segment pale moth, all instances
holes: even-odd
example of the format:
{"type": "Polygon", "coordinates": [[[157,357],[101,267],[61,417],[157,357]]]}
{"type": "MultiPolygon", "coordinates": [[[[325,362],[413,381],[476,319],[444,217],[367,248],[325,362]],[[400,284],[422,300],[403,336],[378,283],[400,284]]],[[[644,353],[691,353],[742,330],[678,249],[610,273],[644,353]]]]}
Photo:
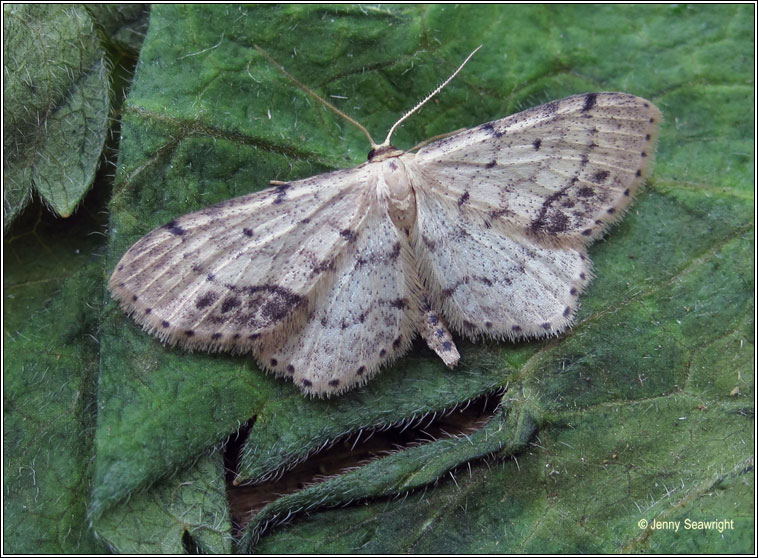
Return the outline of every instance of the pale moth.
{"type": "Polygon", "coordinates": [[[585,248],[626,210],[652,164],[661,113],[650,101],[624,93],[589,93],[565,98],[428,143],[413,153],[394,148],[389,141],[398,125],[456,76],[474,52],[446,81],[394,125],[383,143],[377,145],[365,129],[291,77],[302,89],[359,127],[373,145],[367,161],[356,167],[285,183],[174,219],[136,242],[119,261],[108,286],[125,311],[159,340],[191,350],[251,352],[264,369],[291,380],[308,395],[331,396],[366,383],[384,365],[405,354],[417,332],[448,367],[455,367],[460,357],[450,330],[472,339],[483,337],[512,340],[556,335],[571,325],[581,293],[591,279],[591,264],[585,248]]]}

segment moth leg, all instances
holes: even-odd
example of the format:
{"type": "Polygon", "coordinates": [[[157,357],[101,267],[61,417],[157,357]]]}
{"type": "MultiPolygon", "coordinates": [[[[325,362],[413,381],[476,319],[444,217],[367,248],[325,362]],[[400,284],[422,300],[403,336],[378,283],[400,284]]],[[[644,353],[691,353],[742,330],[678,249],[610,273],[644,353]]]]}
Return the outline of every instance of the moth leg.
{"type": "Polygon", "coordinates": [[[418,327],[420,334],[427,344],[443,361],[450,368],[455,367],[460,359],[460,355],[449,330],[443,319],[431,306],[425,294],[421,299],[420,306],[421,322],[418,327]]]}

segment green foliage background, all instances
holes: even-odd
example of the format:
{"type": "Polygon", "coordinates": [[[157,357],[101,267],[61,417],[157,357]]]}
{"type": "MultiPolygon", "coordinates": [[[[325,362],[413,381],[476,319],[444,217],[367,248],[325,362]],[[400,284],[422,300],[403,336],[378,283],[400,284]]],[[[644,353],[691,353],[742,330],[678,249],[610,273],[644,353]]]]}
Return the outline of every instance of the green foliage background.
{"type": "MultiPolygon", "coordinates": [[[[753,6],[281,6],[154,6],[130,92],[122,111],[118,164],[104,237],[101,204],[109,190],[99,186],[70,221],[52,220],[33,204],[10,229],[4,245],[5,552],[232,552],[640,552],[753,552],[754,251],[753,6]],[[265,187],[270,179],[289,180],[362,163],[369,147],[361,134],[305,96],[254,50],[258,43],[292,73],[381,137],[397,118],[449,74],[477,44],[485,46],[446,90],[398,131],[394,144],[407,148],[432,135],[483,123],[553,99],[588,91],[621,90],[651,99],[665,115],[654,175],[624,221],[590,251],[597,277],[584,297],[575,328],[558,339],[529,343],[461,343],[461,367],[449,372],[421,344],[363,389],[334,400],[305,400],[293,386],[261,374],[250,358],[195,354],[165,348],[127,319],[106,294],[104,285],[115,262],[134,240],[177,215],[265,187]],[[254,517],[240,538],[233,541],[220,444],[250,418],[257,417],[241,455],[240,479],[255,479],[291,465],[339,436],[441,411],[508,384],[505,405],[487,426],[469,439],[448,439],[405,450],[273,502],[254,517]],[[734,520],[728,530],[660,530],[639,524],[653,521],[734,520]],[[286,526],[272,527],[296,509],[286,526]]],[[[98,26],[100,34],[117,36],[119,27],[98,26]]]]}

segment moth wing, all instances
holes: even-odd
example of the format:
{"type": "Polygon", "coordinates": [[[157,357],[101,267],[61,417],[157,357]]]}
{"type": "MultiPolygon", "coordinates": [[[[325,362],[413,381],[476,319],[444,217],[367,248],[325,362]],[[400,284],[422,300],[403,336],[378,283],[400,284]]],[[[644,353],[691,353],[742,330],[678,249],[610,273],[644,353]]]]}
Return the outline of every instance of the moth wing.
{"type": "Polygon", "coordinates": [[[435,142],[421,149],[416,155],[415,163],[423,169],[428,180],[438,186],[433,188],[435,194],[460,207],[471,207],[482,213],[490,224],[504,231],[530,236],[548,244],[567,242],[585,245],[600,235],[626,208],[641,184],[653,158],[661,113],[651,102],[625,93],[592,93],[559,100],[474,128],[435,142]]]}
{"type": "Polygon", "coordinates": [[[542,245],[525,236],[507,235],[490,225],[482,215],[470,208],[463,208],[434,192],[426,191],[417,198],[417,220],[412,236],[412,243],[423,283],[436,308],[440,309],[452,328],[472,338],[484,335],[500,338],[536,337],[556,334],[569,325],[577,306],[577,298],[590,279],[590,262],[581,246],[564,248],[542,245]]]}
{"type": "Polygon", "coordinates": [[[320,284],[329,282],[334,274],[336,263],[351,241],[350,231],[355,230],[366,216],[369,202],[365,186],[368,174],[364,166],[325,174],[267,189],[182,216],[151,232],[134,244],[121,259],[109,281],[110,290],[128,313],[147,330],[164,341],[191,349],[244,351],[252,348],[261,336],[295,327],[305,319],[320,284]]]}
{"type": "Polygon", "coordinates": [[[365,383],[375,374],[380,366],[400,356],[407,350],[414,335],[418,309],[418,279],[407,237],[396,228],[388,215],[386,205],[375,196],[375,188],[371,186],[373,200],[360,226],[355,229],[347,246],[336,263],[334,278],[319,295],[307,320],[301,328],[278,340],[264,338],[255,352],[263,366],[281,376],[287,377],[307,393],[321,396],[339,393],[365,383]]]}

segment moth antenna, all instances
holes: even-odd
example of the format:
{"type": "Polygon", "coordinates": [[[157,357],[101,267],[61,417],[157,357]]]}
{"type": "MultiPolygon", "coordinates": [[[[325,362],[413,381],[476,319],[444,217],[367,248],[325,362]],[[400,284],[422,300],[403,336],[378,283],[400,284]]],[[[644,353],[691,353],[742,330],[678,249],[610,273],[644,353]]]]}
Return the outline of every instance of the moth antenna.
{"type": "Polygon", "coordinates": [[[390,145],[391,136],[400,124],[414,113],[452,81],[478,50],[482,48],[481,44],[475,49],[473,50],[453,73],[440,85],[425,98],[421,101],[413,108],[404,114],[391,128],[384,142],[379,146],[373,146],[376,147],[386,147],[390,145]]]}
{"type": "Polygon", "coordinates": [[[253,45],[264,57],[300,88],[315,99],[334,112],[361,130],[367,138],[373,149],[378,147],[366,128],[354,119],[337,108],[316,93],[289,73],[283,66],[276,61],[263,49],[257,45],[253,45]]]}

